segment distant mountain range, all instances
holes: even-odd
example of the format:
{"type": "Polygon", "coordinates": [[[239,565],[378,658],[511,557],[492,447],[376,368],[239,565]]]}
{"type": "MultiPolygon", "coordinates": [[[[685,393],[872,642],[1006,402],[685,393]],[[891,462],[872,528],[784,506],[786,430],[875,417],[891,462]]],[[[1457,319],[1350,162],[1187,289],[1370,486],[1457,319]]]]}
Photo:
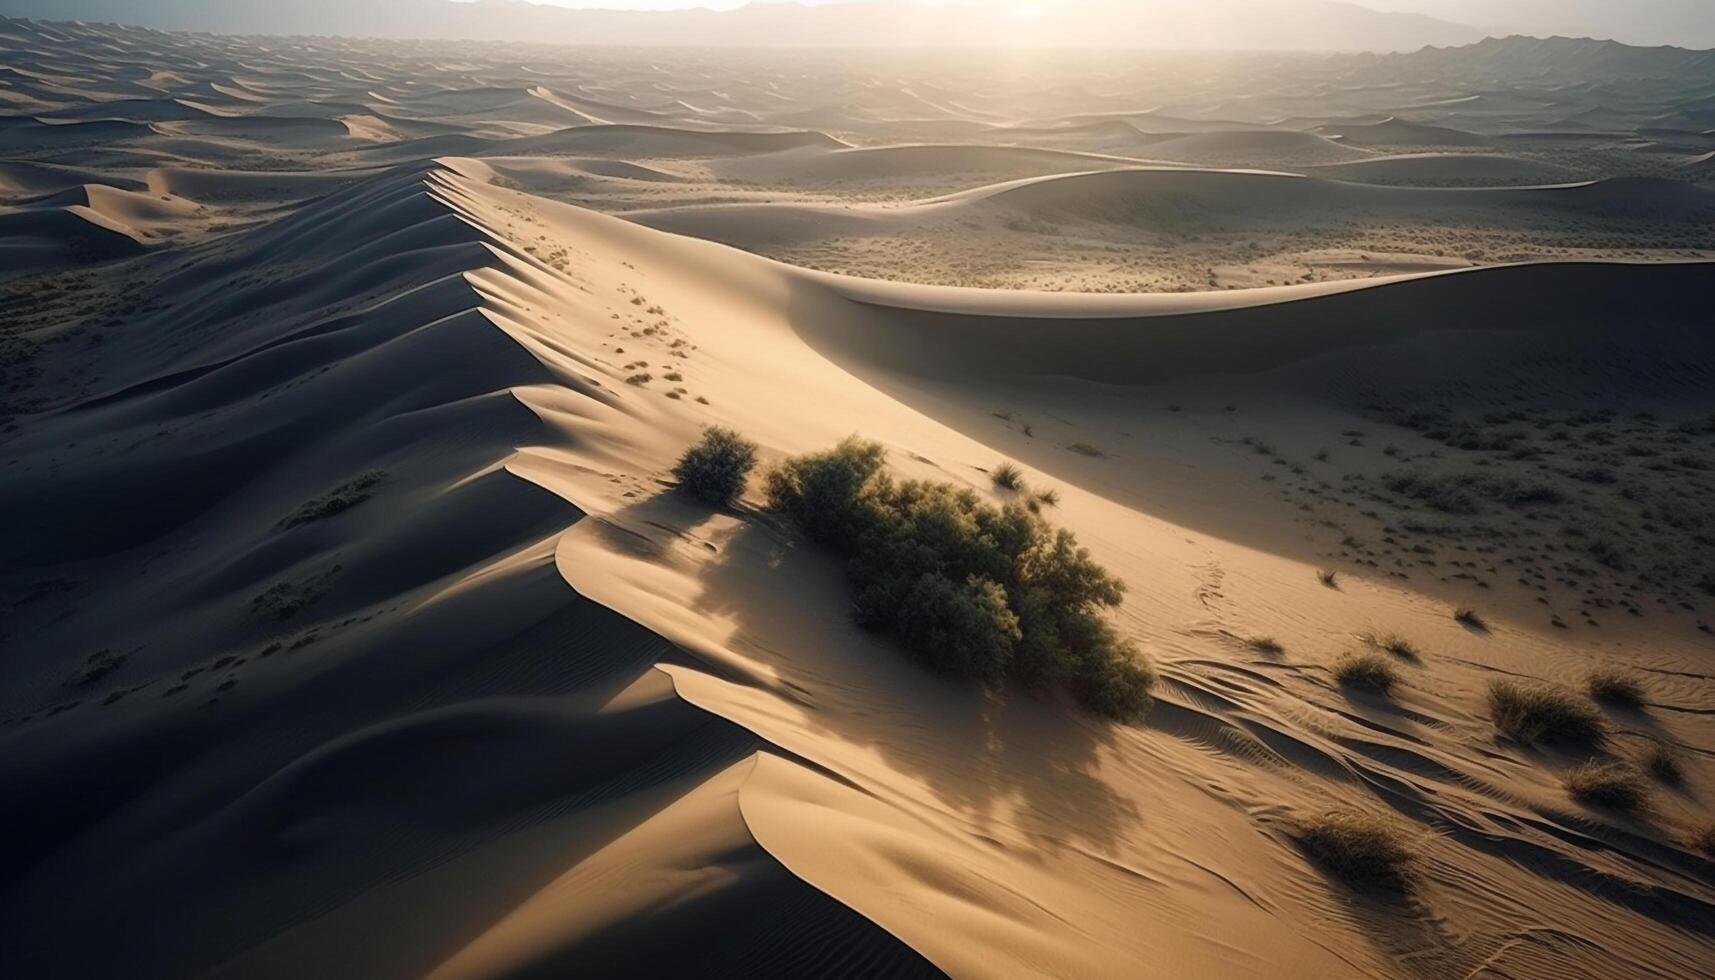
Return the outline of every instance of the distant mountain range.
{"type": "Polygon", "coordinates": [[[1427,49],[1392,59],[1405,70],[1443,77],[1463,76],[1475,82],[1482,79],[1543,82],[1555,79],[1585,82],[1650,79],[1668,80],[1688,88],[1698,80],[1715,87],[1715,51],[1662,46],[1645,47],[1581,38],[1514,37],[1487,38],[1475,44],[1427,49]]]}
{"type": "Polygon", "coordinates": [[[1635,44],[1708,48],[1715,45],[1715,3],[1710,0],[1363,0],[1366,5],[1381,9],[1427,13],[1465,23],[1493,35],[1558,35],[1612,39],[1635,44]]]}
{"type": "Polygon", "coordinates": [[[569,9],[510,0],[277,0],[247,3],[230,0],[0,0],[0,13],[40,19],[106,21],[151,27],[232,33],[296,34],[530,41],[619,46],[975,47],[1048,46],[1079,48],[1156,48],[1254,50],[1397,51],[1474,42],[1484,35],[1475,29],[1417,13],[1385,13],[1337,0],[1173,0],[1144,4],[1129,0],[1070,0],[1019,6],[874,0],[830,4],[756,3],[732,11],[692,10],[647,12],[569,9]]]}

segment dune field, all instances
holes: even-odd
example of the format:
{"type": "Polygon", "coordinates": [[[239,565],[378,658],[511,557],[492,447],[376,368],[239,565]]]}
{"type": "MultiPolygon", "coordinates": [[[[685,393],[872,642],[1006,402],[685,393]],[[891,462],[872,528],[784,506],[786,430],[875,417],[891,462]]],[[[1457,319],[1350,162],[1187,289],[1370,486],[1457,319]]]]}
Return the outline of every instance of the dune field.
{"type": "Polygon", "coordinates": [[[1146,55],[1021,59],[1000,81],[970,57],[622,50],[201,35],[0,18],[0,504],[13,518],[0,560],[0,976],[17,978],[743,976],[1606,978],[1715,976],[1715,53],[1517,38],[1397,55],[1146,55]],[[977,683],[926,669],[887,634],[859,627],[840,558],[766,503],[764,471],[853,434],[878,442],[898,477],[949,482],[996,506],[1029,501],[1128,587],[1108,619],[1154,671],[1149,710],[1118,722],[1085,711],[1064,688],[977,683]],[[685,492],[674,463],[712,425],[757,443],[762,467],[730,507],[685,492]],[[1540,690],[1585,730],[1508,723],[1509,692],[1540,690]],[[1398,876],[1355,861],[1337,826],[1359,826],[1404,851],[1398,876]]]}

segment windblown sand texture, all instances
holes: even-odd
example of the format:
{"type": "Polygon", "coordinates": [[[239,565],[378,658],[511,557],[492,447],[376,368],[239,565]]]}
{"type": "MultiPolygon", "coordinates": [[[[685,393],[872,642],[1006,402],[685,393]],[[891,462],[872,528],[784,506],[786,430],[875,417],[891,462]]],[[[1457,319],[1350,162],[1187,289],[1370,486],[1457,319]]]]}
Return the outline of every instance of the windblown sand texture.
{"type": "Polygon", "coordinates": [[[737,976],[1186,977],[1708,977],[1715,968],[1715,865],[1690,842],[1715,805],[1715,265],[1709,58],[1522,38],[1402,56],[1117,56],[998,72],[971,54],[923,64],[883,56],[616,51],[209,36],[0,19],[0,505],[11,518],[0,556],[0,976],[21,978],[737,976]],[[750,495],[716,510],[672,489],[673,460],[710,423],[746,432],[771,463],[858,432],[887,446],[894,471],[999,494],[988,473],[1010,459],[1130,592],[1117,620],[1162,675],[1146,721],[1108,725],[1053,697],[992,691],[925,673],[888,640],[853,626],[841,567],[750,495]],[[1527,745],[1496,733],[1487,692],[1498,679],[1581,689],[1598,667],[1639,679],[1641,707],[1604,706],[1601,745],[1527,745]],[[1354,888],[1305,847],[1304,821],[1342,807],[1386,815],[1418,858],[1405,890],[1354,888]],[[1578,801],[1561,780],[1590,759],[1638,763],[1663,750],[1683,767],[1634,813],[1578,801]],[[1386,698],[1336,683],[1342,654],[1390,646],[1400,681],[1386,698]]]}

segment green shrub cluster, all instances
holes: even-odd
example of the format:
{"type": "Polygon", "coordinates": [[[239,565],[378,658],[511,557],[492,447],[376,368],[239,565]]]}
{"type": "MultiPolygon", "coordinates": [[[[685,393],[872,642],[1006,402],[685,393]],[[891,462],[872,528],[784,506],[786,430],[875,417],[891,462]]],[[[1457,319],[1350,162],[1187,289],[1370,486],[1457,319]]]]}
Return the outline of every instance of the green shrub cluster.
{"type": "Polygon", "coordinates": [[[700,441],[682,455],[673,472],[685,490],[708,503],[724,506],[729,504],[744,491],[749,475],[757,461],[757,446],[733,430],[717,426],[708,428],[700,441]]]}
{"type": "Polygon", "coordinates": [[[996,508],[974,492],[943,483],[894,480],[886,470],[882,446],[851,436],[829,451],[789,459],[766,477],[766,496],[771,507],[792,519],[811,539],[842,552],[857,593],[856,614],[860,624],[894,634],[931,669],[994,683],[1010,680],[1034,687],[1065,686],[1085,707],[1111,718],[1134,718],[1145,709],[1153,676],[1132,647],[1100,613],[1121,603],[1125,585],[1092,560],[1069,531],[1053,529],[1027,506],[1014,502],[996,508]]]}

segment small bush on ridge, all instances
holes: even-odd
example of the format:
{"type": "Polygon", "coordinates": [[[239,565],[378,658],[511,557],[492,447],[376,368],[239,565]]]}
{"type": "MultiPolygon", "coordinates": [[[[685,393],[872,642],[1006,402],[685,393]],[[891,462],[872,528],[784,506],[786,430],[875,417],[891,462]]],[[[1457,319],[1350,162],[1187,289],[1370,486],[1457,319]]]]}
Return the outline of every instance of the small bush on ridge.
{"type": "Polygon", "coordinates": [[[1146,706],[1153,675],[1099,611],[1120,605],[1125,586],[1090,558],[1070,531],[1052,528],[1024,504],[990,505],[972,491],[944,483],[894,480],[886,471],[884,448],[853,436],[828,451],[792,458],[767,475],[765,490],[770,507],[792,519],[812,539],[843,553],[857,596],[854,609],[861,625],[893,633],[927,665],[943,672],[995,682],[1010,680],[1036,687],[1063,686],[1089,709],[1113,718],[1135,718],[1146,706]]]}
{"type": "Polygon", "coordinates": [[[729,504],[743,492],[749,475],[757,462],[757,446],[734,431],[723,427],[711,427],[705,431],[702,440],[684,452],[673,472],[684,488],[695,496],[709,503],[724,506],[729,504]]]}

